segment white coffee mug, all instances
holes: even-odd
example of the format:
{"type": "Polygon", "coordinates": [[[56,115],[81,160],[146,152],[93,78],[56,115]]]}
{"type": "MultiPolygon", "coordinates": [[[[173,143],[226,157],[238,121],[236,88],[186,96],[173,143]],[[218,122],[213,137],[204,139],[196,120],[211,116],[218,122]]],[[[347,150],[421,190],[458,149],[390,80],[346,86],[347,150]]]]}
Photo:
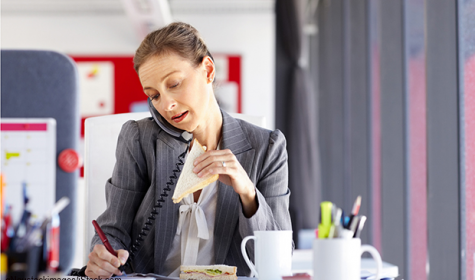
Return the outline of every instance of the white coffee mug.
{"type": "Polygon", "coordinates": [[[367,245],[361,245],[361,241],[359,238],[343,239],[336,238],[334,239],[315,239],[313,243],[313,279],[324,280],[361,280],[361,255],[365,252],[369,252],[377,263],[377,270],[375,279],[380,279],[382,268],[382,261],[379,253],[373,246],[367,245]]]}
{"type": "Polygon", "coordinates": [[[254,276],[261,280],[281,280],[283,276],[288,276],[292,275],[291,267],[292,261],[292,231],[254,231],[254,235],[245,237],[241,244],[241,250],[244,258],[254,276]],[[250,260],[246,252],[246,242],[250,239],[254,239],[255,257],[255,266],[250,260]]]}

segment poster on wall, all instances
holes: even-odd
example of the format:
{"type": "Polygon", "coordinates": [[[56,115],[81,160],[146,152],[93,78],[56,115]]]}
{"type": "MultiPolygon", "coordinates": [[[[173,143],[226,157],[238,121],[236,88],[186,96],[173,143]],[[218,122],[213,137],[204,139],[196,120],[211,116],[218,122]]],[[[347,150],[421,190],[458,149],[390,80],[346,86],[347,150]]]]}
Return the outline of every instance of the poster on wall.
{"type": "Polygon", "coordinates": [[[77,67],[79,76],[80,96],[80,113],[82,117],[94,116],[112,114],[114,111],[114,98],[115,94],[114,89],[114,66],[112,62],[104,61],[102,62],[77,62],[77,67]]]}

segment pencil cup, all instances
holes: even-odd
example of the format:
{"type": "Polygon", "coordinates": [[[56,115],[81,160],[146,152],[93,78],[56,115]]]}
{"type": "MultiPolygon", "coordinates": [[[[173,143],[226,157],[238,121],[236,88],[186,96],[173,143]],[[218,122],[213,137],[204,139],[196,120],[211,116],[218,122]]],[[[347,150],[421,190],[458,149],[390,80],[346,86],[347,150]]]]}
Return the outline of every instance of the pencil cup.
{"type": "Polygon", "coordinates": [[[361,270],[361,256],[363,252],[369,252],[377,263],[377,270],[375,279],[380,279],[380,273],[382,270],[382,263],[380,255],[374,247],[369,245],[361,245],[361,240],[358,238],[352,238],[350,239],[315,239],[313,243],[313,279],[324,280],[360,280],[361,270]]]}
{"type": "Polygon", "coordinates": [[[261,280],[282,280],[282,276],[288,276],[292,275],[291,267],[292,259],[292,231],[254,231],[254,235],[245,237],[241,244],[241,250],[244,258],[254,276],[261,280]],[[251,262],[246,252],[246,242],[251,239],[254,239],[255,265],[251,262]]]}
{"type": "Polygon", "coordinates": [[[8,260],[8,264],[7,279],[32,279],[37,277],[38,273],[41,268],[41,262],[43,250],[42,246],[34,246],[23,252],[10,252],[7,254],[8,260]]]}

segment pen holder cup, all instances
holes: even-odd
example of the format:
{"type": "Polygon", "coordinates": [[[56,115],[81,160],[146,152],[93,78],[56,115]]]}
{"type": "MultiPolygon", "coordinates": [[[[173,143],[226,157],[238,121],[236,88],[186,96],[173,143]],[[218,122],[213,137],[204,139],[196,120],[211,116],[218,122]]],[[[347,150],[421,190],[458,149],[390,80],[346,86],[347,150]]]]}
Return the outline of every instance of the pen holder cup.
{"type": "Polygon", "coordinates": [[[375,279],[380,279],[379,277],[382,270],[382,261],[379,253],[373,246],[367,245],[361,245],[361,240],[358,238],[344,239],[336,238],[334,239],[315,239],[313,242],[313,278],[320,280],[360,280],[361,270],[361,255],[365,252],[369,252],[372,256],[377,264],[377,270],[375,279]]]}
{"type": "Polygon", "coordinates": [[[11,252],[7,253],[8,263],[7,275],[7,279],[19,279],[36,278],[38,275],[39,270],[40,272],[43,260],[42,256],[43,250],[42,246],[35,246],[30,248],[24,252],[11,252]]]}

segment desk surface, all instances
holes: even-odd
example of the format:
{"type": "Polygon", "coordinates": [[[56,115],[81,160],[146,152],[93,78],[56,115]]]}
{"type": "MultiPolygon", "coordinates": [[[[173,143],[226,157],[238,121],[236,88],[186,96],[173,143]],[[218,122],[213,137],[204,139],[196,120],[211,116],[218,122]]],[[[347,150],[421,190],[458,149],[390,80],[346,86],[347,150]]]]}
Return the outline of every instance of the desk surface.
{"type": "MultiPolygon", "coordinates": [[[[292,273],[301,273],[305,272],[311,275],[313,275],[312,261],[313,257],[313,253],[311,249],[307,249],[303,250],[294,250],[292,260],[292,273]]],[[[398,267],[383,261],[383,271],[382,276],[389,278],[395,278],[399,276],[398,267]]],[[[361,266],[362,272],[365,271],[365,272],[374,273],[376,272],[376,265],[373,259],[367,258],[363,258],[361,262],[361,266]]]]}

